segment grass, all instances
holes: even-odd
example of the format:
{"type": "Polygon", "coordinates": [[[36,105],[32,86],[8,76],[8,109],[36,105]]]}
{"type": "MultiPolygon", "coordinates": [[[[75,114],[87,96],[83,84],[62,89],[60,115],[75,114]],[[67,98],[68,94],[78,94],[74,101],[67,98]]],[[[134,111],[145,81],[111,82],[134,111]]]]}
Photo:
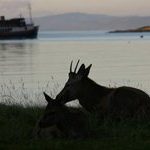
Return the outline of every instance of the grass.
{"type": "MultiPolygon", "coordinates": [[[[89,115],[89,128],[92,133],[91,138],[74,140],[72,139],[36,139],[32,138],[32,133],[36,123],[39,118],[42,114],[44,110],[44,106],[39,105],[43,102],[44,97],[42,97],[42,91],[47,91],[43,88],[38,90],[36,93],[32,92],[25,87],[23,83],[18,89],[10,82],[9,87],[7,83],[0,86],[0,96],[1,100],[0,109],[0,149],[30,150],[47,150],[45,149],[54,150],[81,150],[79,149],[86,150],[146,150],[150,149],[150,120],[145,120],[141,121],[135,120],[123,120],[118,122],[108,119],[98,122],[94,115],[89,115]],[[34,105],[33,100],[38,100],[38,105],[34,105]]],[[[45,89],[51,89],[46,86],[45,89]]]]}
{"type": "Polygon", "coordinates": [[[40,116],[43,112],[44,108],[35,106],[31,107],[25,107],[17,105],[12,105],[10,106],[2,104],[0,106],[0,149],[29,149],[33,150],[38,149],[51,149],[56,150],[54,149],[66,150],[70,149],[75,150],[79,149],[94,150],[104,149],[111,150],[139,150],[150,149],[150,121],[143,121],[125,120],[118,122],[113,121],[109,120],[104,120],[99,123],[91,116],[90,128],[94,134],[95,138],[82,139],[78,140],[66,139],[36,139],[32,138],[32,132],[37,121],[40,116]]]}

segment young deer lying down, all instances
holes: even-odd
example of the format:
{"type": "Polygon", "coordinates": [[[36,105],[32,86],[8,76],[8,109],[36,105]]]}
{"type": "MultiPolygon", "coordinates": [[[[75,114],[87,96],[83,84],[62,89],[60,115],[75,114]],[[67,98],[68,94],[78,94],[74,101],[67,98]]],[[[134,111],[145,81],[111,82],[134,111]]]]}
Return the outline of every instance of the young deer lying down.
{"type": "Polygon", "coordinates": [[[88,111],[91,112],[96,112],[103,116],[108,115],[114,117],[143,117],[149,117],[150,115],[150,98],[148,94],[141,90],[136,88],[125,86],[120,87],[116,88],[111,88],[100,85],[99,85],[89,78],[88,76],[92,65],[90,65],[86,68],[84,64],[81,65],[78,71],[77,72],[77,68],[79,61],[78,62],[73,72],[72,69],[72,61],[70,67],[69,78],[61,92],[57,95],[56,100],[63,104],[65,104],[65,103],[73,100],[78,99],[80,104],[88,111]]]}
{"type": "Polygon", "coordinates": [[[49,137],[56,138],[54,137],[73,138],[83,138],[87,136],[88,135],[87,126],[87,117],[86,113],[82,110],[78,108],[74,108],[68,107],[59,103],[58,101],[54,100],[49,96],[45,93],[44,94],[45,98],[48,103],[47,105],[44,113],[40,120],[39,119],[38,126],[37,134],[39,137],[43,137],[47,136],[49,137]],[[46,135],[44,134],[42,134],[46,132],[46,135]]]}

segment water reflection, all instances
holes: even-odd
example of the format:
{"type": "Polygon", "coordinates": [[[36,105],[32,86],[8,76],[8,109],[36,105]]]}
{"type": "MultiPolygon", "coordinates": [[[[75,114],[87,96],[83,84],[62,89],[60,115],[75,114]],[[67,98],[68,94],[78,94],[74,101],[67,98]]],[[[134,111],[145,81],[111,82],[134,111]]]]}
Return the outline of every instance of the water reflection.
{"type": "Polygon", "coordinates": [[[18,53],[23,52],[24,54],[25,51],[23,50],[28,49],[32,49],[32,47],[36,45],[35,43],[31,42],[28,43],[26,42],[21,41],[23,42],[14,42],[16,41],[12,42],[11,41],[9,42],[0,42],[0,51],[4,51],[9,50],[7,51],[14,49],[15,51],[16,49],[18,53]]]}
{"type": "Polygon", "coordinates": [[[56,40],[51,40],[52,37],[47,34],[47,38],[43,37],[36,40],[9,41],[0,41],[0,83],[10,80],[17,83],[18,80],[21,79],[31,88],[37,88],[37,83],[42,84],[46,84],[51,78],[51,76],[54,76],[55,80],[63,85],[67,79],[67,75],[69,66],[71,60],[75,60],[82,59],[80,60],[88,65],[92,62],[93,66],[90,75],[96,82],[101,83],[109,86],[110,82],[122,84],[130,80],[132,85],[142,84],[144,89],[150,89],[149,81],[150,67],[150,52],[149,50],[150,44],[148,39],[150,39],[148,35],[140,41],[129,35],[124,37],[118,35],[113,37],[113,35],[109,36],[109,40],[106,40],[108,35],[105,35],[99,38],[97,33],[95,37],[92,33],[92,40],[89,40],[89,34],[88,39],[82,37],[81,42],[76,36],[76,39],[69,37],[69,41],[66,38],[60,37],[64,40],[56,40]],[[123,40],[116,40],[121,38],[123,40]],[[131,41],[129,45],[128,41],[131,41]]]}
{"type": "Polygon", "coordinates": [[[26,75],[27,74],[32,74],[31,69],[32,71],[32,58],[34,55],[34,49],[36,49],[37,45],[37,44],[33,42],[21,41],[3,41],[5,42],[0,42],[0,70],[1,78],[0,80],[1,82],[7,80],[15,80],[19,77],[20,78],[26,75]]]}

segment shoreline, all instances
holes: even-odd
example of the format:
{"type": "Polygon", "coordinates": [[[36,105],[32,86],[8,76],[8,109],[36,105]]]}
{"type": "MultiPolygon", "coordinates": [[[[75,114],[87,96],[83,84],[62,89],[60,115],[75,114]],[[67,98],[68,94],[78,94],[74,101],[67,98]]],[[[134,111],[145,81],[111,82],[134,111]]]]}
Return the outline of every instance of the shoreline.
{"type": "Polygon", "coordinates": [[[110,31],[107,33],[137,33],[150,32],[150,26],[145,26],[135,29],[119,30],[110,31]]]}

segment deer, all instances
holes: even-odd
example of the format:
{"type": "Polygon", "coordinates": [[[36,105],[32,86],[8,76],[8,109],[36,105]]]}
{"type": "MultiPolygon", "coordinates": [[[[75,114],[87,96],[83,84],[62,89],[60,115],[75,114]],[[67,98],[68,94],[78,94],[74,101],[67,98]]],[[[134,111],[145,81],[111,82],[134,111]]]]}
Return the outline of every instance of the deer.
{"type": "Polygon", "coordinates": [[[88,121],[86,112],[83,110],[78,108],[74,108],[66,106],[53,99],[47,94],[45,92],[43,93],[47,102],[47,105],[45,109],[44,113],[37,123],[36,135],[39,137],[62,138],[71,138],[75,139],[82,138],[86,138],[88,135],[88,121]]]}
{"type": "Polygon", "coordinates": [[[107,116],[123,118],[130,117],[149,117],[150,115],[150,98],[148,94],[142,90],[137,88],[127,86],[113,87],[108,87],[101,85],[98,84],[94,81],[88,77],[92,64],[90,64],[87,68],[83,62],[77,72],[78,63],[79,65],[79,59],[75,67],[74,71],[72,71],[72,67],[73,61],[71,61],[70,67],[69,78],[66,83],[64,87],[56,97],[56,100],[63,104],[64,104],[73,100],[78,100],[82,107],[86,109],[88,112],[92,113],[94,112],[98,114],[102,117],[107,116]]]}

